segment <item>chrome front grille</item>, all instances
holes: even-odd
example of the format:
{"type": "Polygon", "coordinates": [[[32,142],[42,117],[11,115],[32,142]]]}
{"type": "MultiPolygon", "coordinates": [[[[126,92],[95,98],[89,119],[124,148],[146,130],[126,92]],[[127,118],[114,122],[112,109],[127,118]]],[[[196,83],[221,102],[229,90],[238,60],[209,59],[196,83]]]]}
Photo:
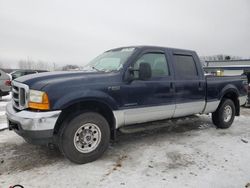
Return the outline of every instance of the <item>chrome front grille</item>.
{"type": "Polygon", "coordinates": [[[12,81],[12,99],[13,107],[18,110],[22,110],[28,107],[28,99],[29,87],[27,85],[14,81],[12,81]]]}

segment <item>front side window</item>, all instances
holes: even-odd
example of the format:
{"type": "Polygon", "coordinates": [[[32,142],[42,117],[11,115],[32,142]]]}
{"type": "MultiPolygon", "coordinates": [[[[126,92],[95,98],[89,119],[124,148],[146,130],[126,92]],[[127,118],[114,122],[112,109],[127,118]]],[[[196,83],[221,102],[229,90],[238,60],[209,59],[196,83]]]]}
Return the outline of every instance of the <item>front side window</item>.
{"type": "Polygon", "coordinates": [[[123,48],[121,49],[108,51],[104,53],[97,57],[85,66],[84,65],[83,70],[88,71],[102,71],[106,72],[115,71],[119,71],[123,66],[123,65],[132,54],[133,53],[135,48],[123,48]]]}
{"type": "MultiPolygon", "coordinates": [[[[152,73],[152,77],[168,76],[169,74],[169,70],[165,55],[164,53],[146,53],[139,58],[134,65],[134,69],[138,69],[141,62],[142,63],[149,63],[151,67],[152,73]]],[[[138,77],[138,73],[135,72],[135,75],[133,75],[137,78],[138,77]]]]}

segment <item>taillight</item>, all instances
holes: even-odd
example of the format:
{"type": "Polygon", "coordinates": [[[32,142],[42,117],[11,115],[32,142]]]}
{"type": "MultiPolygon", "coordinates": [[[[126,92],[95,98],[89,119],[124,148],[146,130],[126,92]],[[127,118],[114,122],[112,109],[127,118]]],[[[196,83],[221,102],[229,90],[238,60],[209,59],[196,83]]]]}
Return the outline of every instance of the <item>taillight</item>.
{"type": "Polygon", "coordinates": [[[247,93],[250,93],[250,84],[247,84],[246,87],[247,93]]]}
{"type": "Polygon", "coordinates": [[[6,80],[5,83],[6,86],[11,86],[11,80],[6,80]]]}

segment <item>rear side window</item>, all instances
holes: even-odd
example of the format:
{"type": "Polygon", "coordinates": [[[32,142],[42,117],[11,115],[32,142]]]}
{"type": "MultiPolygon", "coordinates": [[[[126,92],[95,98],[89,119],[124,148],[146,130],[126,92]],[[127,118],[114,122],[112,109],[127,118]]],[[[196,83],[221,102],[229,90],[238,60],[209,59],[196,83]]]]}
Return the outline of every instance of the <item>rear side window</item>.
{"type": "Polygon", "coordinates": [[[197,78],[198,74],[196,65],[194,60],[192,56],[188,55],[176,55],[175,53],[174,57],[175,69],[176,75],[177,73],[178,78],[183,79],[193,79],[197,78]]]}

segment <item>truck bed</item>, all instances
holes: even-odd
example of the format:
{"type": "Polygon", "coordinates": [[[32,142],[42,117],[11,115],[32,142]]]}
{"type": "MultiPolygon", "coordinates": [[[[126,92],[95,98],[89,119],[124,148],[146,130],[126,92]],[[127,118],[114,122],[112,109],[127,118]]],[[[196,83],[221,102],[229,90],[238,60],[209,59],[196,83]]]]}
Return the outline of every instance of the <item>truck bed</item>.
{"type": "Polygon", "coordinates": [[[233,90],[237,91],[239,97],[242,97],[240,96],[245,95],[245,93],[247,86],[247,77],[243,75],[233,76],[219,76],[207,75],[209,76],[205,76],[207,84],[206,90],[207,90],[206,94],[207,93],[206,99],[209,103],[209,101],[220,100],[223,95],[224,91],[225,91],[229,88],[231,88],[231,90],[233,90]]]}

